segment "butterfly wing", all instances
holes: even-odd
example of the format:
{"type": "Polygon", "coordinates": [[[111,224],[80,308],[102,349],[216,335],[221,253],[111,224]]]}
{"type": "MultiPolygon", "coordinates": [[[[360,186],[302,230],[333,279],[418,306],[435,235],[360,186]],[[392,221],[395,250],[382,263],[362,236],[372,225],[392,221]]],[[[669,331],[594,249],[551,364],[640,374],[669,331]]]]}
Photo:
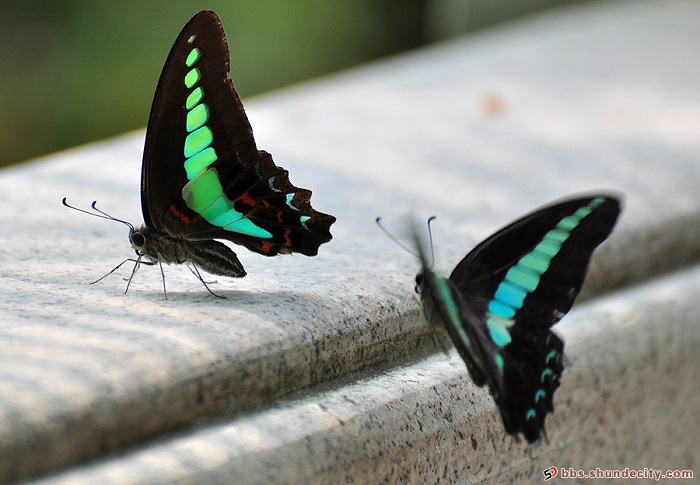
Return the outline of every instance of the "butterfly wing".
{"type": "Polygon", "coordinates": [[[335,218],[314,210],[310,204],[311,191],[295,187],[289,181],[287,171],[275,165],[269,153],[257,149],[251,128],[241,102],[228,75],[230,68],[228,46],[220,20],[214,12],[204,11],[194,16],[182,30],[168,56],[158,84],[148,124],[142,172],[142,209],[146,224],[173,237],[193,240],[226,239],[268,256],[283,253],[299,252],[309,256],[317,254],[319,245],[332,239],[329,229],[335,218]]]}
{"type": "MultiPolygon", "coordinates": [[[[535,441],[543,430],[546,414],[553,410],[552,399],[563,370],[563,342],[550,330],[570,309],[581,288],[592,252],[609,236],[620,212],[620,202],[614,197],[600,196],[566,201],[540,209],[508,225],[481,243],[459,263],[449,278],[461,297],[460,312],[462,325],[476,328],[491,341],[491,349],[486,356],[488,373],[486,380],[500,409],[506,430],[510,434],[523,433],[530,442],[535,441]]],[[[461,342],[455,342],[459,350],[461,342]]]]}

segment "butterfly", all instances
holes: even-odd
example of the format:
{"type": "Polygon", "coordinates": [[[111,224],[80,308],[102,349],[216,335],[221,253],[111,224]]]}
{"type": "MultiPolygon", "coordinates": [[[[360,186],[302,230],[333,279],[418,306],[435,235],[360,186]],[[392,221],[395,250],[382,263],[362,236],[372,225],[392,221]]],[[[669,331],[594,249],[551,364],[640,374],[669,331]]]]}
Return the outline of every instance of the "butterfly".
{"type": "Polygon", "coordinates": [[[609,236],[620,213],[620,201],[613,196],[597,196],[567,200],[541,208],[509,224],[476,246],[457,266],[447,279],[439,275],[428,265],[425,253],[418,236],[414,234],[422,268],[416,279],[416,290],[419,294],[425,317],[433,328],[444,328],[465,362],[472,380],[479,387],[487,385],[499,409],[506,432],[517,439],[521,432],[531,444],[544,432],[546,414],[553,412],[553,394],[559,386],[563,367],[563,341],[549,329],[568,312],[581,289],[592,252],[609,236]]]}
{"type": "Polygon", "coordinates": [[[211,293],[198,270],[230,277],[244,277],[246,272],[236,255],[229,247],[214,239],[224,239],[266,256],[294,253],[315,256],[320,245],[331,240],[330,228],[336,217],[313,210],[310,203],[311,191],[294,186],[289,180],[287,171],[275,164],[270,154],[257,148],[250,125],[239,97],[228,75],[230,67],[228,46],[220,19],[213,11],[202,11],[194,16],[181,31],[168,55],[156,90],[147,128],[141,178],[141,197],[144,225],[137,229],[129,223],[112,217],[93,206],[99,217],[114,219],[129,226],[129,240],[138,257],[126,289],[140,264],[159,264],[162,272],[162,263],[190,264],[195,274],[211,293]]]}

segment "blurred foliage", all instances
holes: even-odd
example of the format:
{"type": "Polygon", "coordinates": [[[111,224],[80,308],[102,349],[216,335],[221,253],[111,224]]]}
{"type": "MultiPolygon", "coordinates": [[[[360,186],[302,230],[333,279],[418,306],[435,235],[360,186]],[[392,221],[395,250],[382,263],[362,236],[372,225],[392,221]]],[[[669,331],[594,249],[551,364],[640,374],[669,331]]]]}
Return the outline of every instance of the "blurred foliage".
{"type": "MultiPolygon", "coordinates": [[[[460,25],[470,28],[474,18],[480,25],[507,17],[514,1],[494,2],[459,0],[296,0],[262,0],[253,2],[214,0],[135,1],[77,0],[27,0],[12,2],[0,0],[0,28],[4,34],[4,44],[0,52],[0,142],[3,148],[0,157],[0,166],[64,148],[145,126],[159,74],[173,41],[188,19],[201,9],[214,9],[221,17],[231,49],[232,77],[241,96],[245,97],[417,46],[434,37],[425,32],[426,25],[444,23],[450,16],[450,3],[468,5],[469,9],[461,11],[460,25]],[[437,3],[445,7],[438,17],[426,15],[426,8],[437,3]]],[[[519,0],[516,4],[559,3],[563,0],[519,0]]],[[[455,32],[442,33],[437,29],[437,36],[450,35],[455,32]]]]}
{"type": "Polygon", "coordinates": [[[4,46],[0,51],[0,67],[3,88],[0,92],[0,121],[1,165],[145,126],[159,74],[171,46],[181,28],[198,11],[207,8],[215,10],[221,17],[231,49],[232,77],[241,96],[248,96],[418,45],[422,39],[421,24],[423,0],[368,0],[302,1],[268,0],[249,2],[181,0],[165,2],[123,0],[119,2],[75,0],[0,2],[0,27],[5,34],[4,46]]]}

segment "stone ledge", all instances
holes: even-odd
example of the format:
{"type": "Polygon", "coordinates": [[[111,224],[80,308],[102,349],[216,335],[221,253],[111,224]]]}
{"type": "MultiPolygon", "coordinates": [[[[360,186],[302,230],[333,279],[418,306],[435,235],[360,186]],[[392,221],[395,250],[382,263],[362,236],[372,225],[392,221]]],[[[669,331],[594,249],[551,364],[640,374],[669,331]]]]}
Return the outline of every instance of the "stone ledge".
{"type": "Polygon", "coordinates": [[[557,328],[567,343],[567,354],[572,363],[564,373],[562,385],[555,398],[555,413],[548,417],[548,441],[529,446],[525,442],[517,443],[502,431],[501,417],[486,390],[477,388],[465,378],[466,369],[455,351],[447,357],[440,354],[371,376],[356,375],[341,385],[330,385],[263,411],[195,429],[117,458],[99,463],[41,482],[54,485],[92,483],[129,484],[136,478],[142,483],[343,483],[361,480],[366,483],[437,483],[441,480],[464,482],[542,480],[542,471],[551,465],[586,470],[624,468],[682,469],[698,462],[695,448],[700,411],[695,375],[700,365],[700,328],[697,321],[700,305],[695,289],[700,286],[700,266],[593,301],[574,310],[557,328]]]}
{"type": "MultiPolygon", "coordinates": [[[[553,12],[261,98],[246,104],[260,146],[272,152],[296,185],[313,189],[313,205],[338,217],[333,239],[316,258],[286,257],[267,259],[238,250],[249,276],[241,281],[219,280],[215,289],[230,299],[211,299],[185,268],[170,267],[166,274],[171,300],[163,302],[158,271],[141,271],[126,297],[121,279],[115,276],[93,287],[86,284],[132,254],[123,227],[69,212],[59,204],[62,196],[86,206],[96,197],[103,209],[134,222],[140,222],[138,187],[143,133],[135,134],[59,154],[2,172],[0,191],[6,230],[0,237],[3,324],[0,333],[0,481],[16,480],[53,470],[160,439],[168,446],[166,432],[231,415],[231,423],[288,412],[276,404],[286,396],[290,408],[318,397],[309,386],[326,384],[331,395],[341,396],[348,386],[381,400],[372,384],[383,376],[341,386],[335,378],[380,366],[390,377],[411,368],[425,376],[410,398],[429,416],[433,401],[419,390],[437,388],[445,414],[476,415],[484,419],[476,449],[501,449],[505,438],[488,398],[477,399],[459,360],[437,356],[421,361],[431,343],[411,287],[418,265],[375,228],[374,217],[380,214],[401,237],[402,214],[439,215],[435,230],[437,265],[445,274],[480,240],[521,213],[569,193],[609,187],[626,193],[625,213],[615,234],[596,254],[586,288],[589,297],[695,262],[700,254],[700,206],[698,154],[700,150],[700,71],[692,45],[700,45],[696,1],[669,2],[604,2],[553,12]],[[505,110],[496,114],[484,108],[484,101],[497,97],[505,110]],[[458,406],[449,406],[448,383],[463,395],[458,406]],[[404,368],[393,367],[412,359],[416,362],[404,368]],[[463,407],[468,395],[476,407],[463,407]]],[[[565,383],[557,394],[558,411],[549,422],[551,441],[568,429],[567,396],[594,395],[595,381],[565,383]]],[[[471,438],[465,441],[433,442],[434,450],[470,461],[471,438]]],[[[576,364],[570,375],[597,375],[595,365],[588,369],[573,337],[566,349],[576,364]]],[[[402,406],[389,399],[384,406],[397,412],[387,422],[415,424],[402,406]]],[[[483,466],[496,471],[502,462],[522,462],[522,455],[510,452],[483,466]]],[[[607,412],[624,412],[624,397],[613,392],[607,412]]],[[[675,450],[669,436],[659,430],[655,446],[675,450]]],[[[540,447],[522,453],[550,456],[557,448],[540,447]]],[[[124,461],[123,474],[138,477],[138,468],[124,461]]],[[[657,311],[675,315],[673,298],[657,311]]],[[[431,469],[408,471],[396,464],[396,473],[432,473],[431,469]]],[[[634,383],[645,375],[627,366],[634,383]]],[[[381,381],[391,397],[392,386],[400,381],[381,381]]],[[[625,314],[615,314],[614,325],[624,325],[625,314]]],[[[575,311],[559,327],[575,322],[575,311]]],[[[448,429],[447,423],[431,422],[439,430],[448,429]]],[[[607,443],[600,432],[592,442],[607,443]]],[[[609,338],[606,332],[590,340],[609,338]]]]}

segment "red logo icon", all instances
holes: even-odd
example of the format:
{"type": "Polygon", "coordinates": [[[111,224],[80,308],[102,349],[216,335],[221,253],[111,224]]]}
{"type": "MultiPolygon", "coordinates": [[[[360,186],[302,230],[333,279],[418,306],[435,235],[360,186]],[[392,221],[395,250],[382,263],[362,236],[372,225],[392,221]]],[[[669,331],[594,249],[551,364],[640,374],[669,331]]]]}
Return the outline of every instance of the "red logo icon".
{"type": "Polygon", "coordinates": [[[543,472],[544,476],[544,480],[547,481],[557,476],[558,475],[558,471],[557,467],[553,466],[548,467],[550,468],[544,470],[543,472]]]}

